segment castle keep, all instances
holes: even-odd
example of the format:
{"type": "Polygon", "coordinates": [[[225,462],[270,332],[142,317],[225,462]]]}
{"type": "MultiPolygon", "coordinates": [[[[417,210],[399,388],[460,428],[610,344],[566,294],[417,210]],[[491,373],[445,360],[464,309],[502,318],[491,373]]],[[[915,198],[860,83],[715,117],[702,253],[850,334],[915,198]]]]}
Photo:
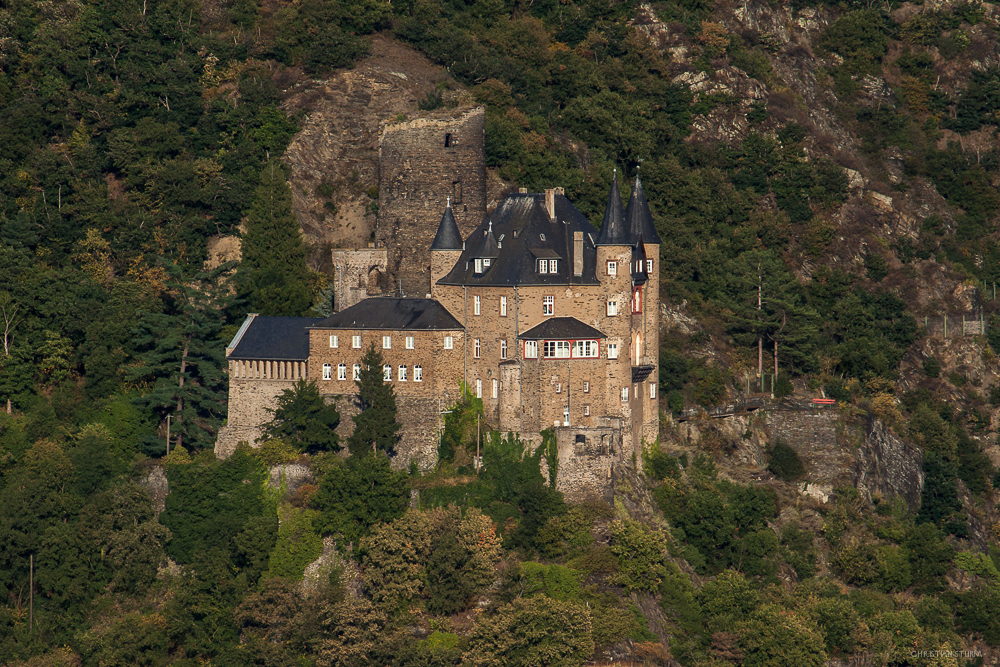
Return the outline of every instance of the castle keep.
{"type": "MultiPolygon", "coordinates": [[[[315,381],[321,393],[340,407],[344,437],[353,426],[361,359],[371,344],[384,356],[383,379],[393,385],[403,427],[395,466],[434,466],[441,425],[440,414],[456,401],[463,382],[483,401],[487,425],[539,444],[542,430],[554,429],[559,453],[557,487],[573,499],[590,493],[607,494],[612,467],[641,452],[641,444],[658,439],[657,346],[659,323],[659,242],[641,183],[637,177],[627,207],[622,204],[616,179],[612,182],[600,231],[572,205],[560,188],[511,194],[469,230],[459,222],[470,218],[473,203],[455,204],[456,189],[440,197],[435,223],[414,233],[427,241],[421,249],[387,248],[390,266],[398,260],[405,293],[410,278],[418,298],[375,296],[362,299],[325,319],[249,317],[227,350],[230,365],[230,419],[216,446],[219,456],[228,455],[240,440],[255,442],[277,396],[299,378],[315,381]]],[[[363,258],[352,302],[374,288],[374,281],[361,285],[366,270],[385,271],[375,256],[363,258]]],[[[414,202],[389,202],[401,217],[414,202]]],[[[405,176],[386,170],[387,178],[406,180],[405,176]]],[[[439,136],[442,150],[452,140],[439,136]]]]}

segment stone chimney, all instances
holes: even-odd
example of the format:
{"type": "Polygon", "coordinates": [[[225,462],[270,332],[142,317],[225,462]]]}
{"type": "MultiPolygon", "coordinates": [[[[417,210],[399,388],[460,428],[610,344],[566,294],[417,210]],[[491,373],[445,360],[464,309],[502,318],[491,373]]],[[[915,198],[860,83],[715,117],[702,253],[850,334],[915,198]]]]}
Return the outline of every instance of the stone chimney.
{"type": "Polygon", "coordinates": [[[582,231],[577,231],[573,233],[573,260],[574,276],[582,276],[583,272],[584,256],[584,239],[582,231]]]}
{"type": "Polygon", "coordinates": [[[555,221],[555,196],[556,192],[555,189],[545,189],[545,205],[550,221],[555,221]]]}

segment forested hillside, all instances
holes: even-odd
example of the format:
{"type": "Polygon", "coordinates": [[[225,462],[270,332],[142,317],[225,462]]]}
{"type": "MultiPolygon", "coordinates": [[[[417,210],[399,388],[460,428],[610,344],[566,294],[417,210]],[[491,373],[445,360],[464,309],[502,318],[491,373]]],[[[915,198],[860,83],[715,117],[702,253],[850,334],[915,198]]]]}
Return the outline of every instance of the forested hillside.
{"type": "Polygon", "coordinates": [[[579,665],[587,661],[696,666],[999,664],[1000,516],[996,510],[1000,327],[994,288],[1000,273],[1000,140],[1000,6],[976,2],[706,2],[339,0],[16,0],[0,3],[0,660],[19,665],[579,665]],[[578,208],[599,223],[613,168],[627,185],[639,173],[660,234],[665,325],[660,348],[661,439],[615,479],[614,501],[568,505],[551,483],[559,473],[549,444],[533,452],[511,434],[486,434],[481,471],[472,466],[481,403],[467,393],[447,416],[438,471],[392,470],[393,398],[374,373],[363,389],[373,409],[354,418],[379,441],[379,453],[330,434],[341,417],[305,385],[285,397],[262,447],[217,462],[211,447],[226,415],[225,347],[247,312],[304,316],[330,308],[324,246],[303,241],[292,188],[317,211],[335,212],[348,189],[377,201],[377,182],[291,182],[282,158],[310,112],[293,94],[367,59],[372,39],[392,40],[441,66],[413,113],[471,99],[487,108],[487,166],[511,187],[562,187],[578,208]],[[844,451],[858,450],[851,431],[874,423],[918,451],[922,492],[916,504],[854,488],[849,472],[828,499],[802,494],[812,464],[779,439],[767,440],[764,460],[740,458],[739,449],[768,435],[758,421],[733,437],[706,425],[694,441],[673,422],[749,394],[833,398],[844,451]],[[241,237],[238,263],[212,256],[219,237],[241,237]],[[956,335],[961,318],[987,325],[985,335],[956,335]],[[949,315],[952,337],[934,326],[949,315]]]}

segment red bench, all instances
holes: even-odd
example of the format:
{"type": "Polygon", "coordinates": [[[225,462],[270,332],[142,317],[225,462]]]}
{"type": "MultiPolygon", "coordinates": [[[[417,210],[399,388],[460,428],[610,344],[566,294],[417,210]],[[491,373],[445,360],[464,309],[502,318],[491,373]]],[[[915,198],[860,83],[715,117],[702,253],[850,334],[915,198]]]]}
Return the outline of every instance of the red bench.
{"type": "Polygon", "coordinates": [[[835,399],[823,398],[817,398],[812,400],[812,404],[820,406],[833,406],[837,403],[835,399]]]}

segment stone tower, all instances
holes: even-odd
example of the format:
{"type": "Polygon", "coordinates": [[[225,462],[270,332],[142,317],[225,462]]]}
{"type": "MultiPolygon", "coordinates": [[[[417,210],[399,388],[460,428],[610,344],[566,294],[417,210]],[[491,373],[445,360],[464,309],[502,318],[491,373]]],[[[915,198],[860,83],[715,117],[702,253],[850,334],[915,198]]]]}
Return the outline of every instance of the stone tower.
{"type": "Polygon", "coordinates": [[[379,246],[386,248],[388,255],[388,269],[394,286],[410,297],[422,297],[430,293],[431,257],[430,248],[439,226],[441,206],[450,198],[450,208],[460,234],[465,239],[479,224],[486,214],[486,176],[484,146],[484,108],[477,107],[429,112],[416,119],[385,125],[380,132],[379,165],[379,210],[376,235],[379,246]]]}

